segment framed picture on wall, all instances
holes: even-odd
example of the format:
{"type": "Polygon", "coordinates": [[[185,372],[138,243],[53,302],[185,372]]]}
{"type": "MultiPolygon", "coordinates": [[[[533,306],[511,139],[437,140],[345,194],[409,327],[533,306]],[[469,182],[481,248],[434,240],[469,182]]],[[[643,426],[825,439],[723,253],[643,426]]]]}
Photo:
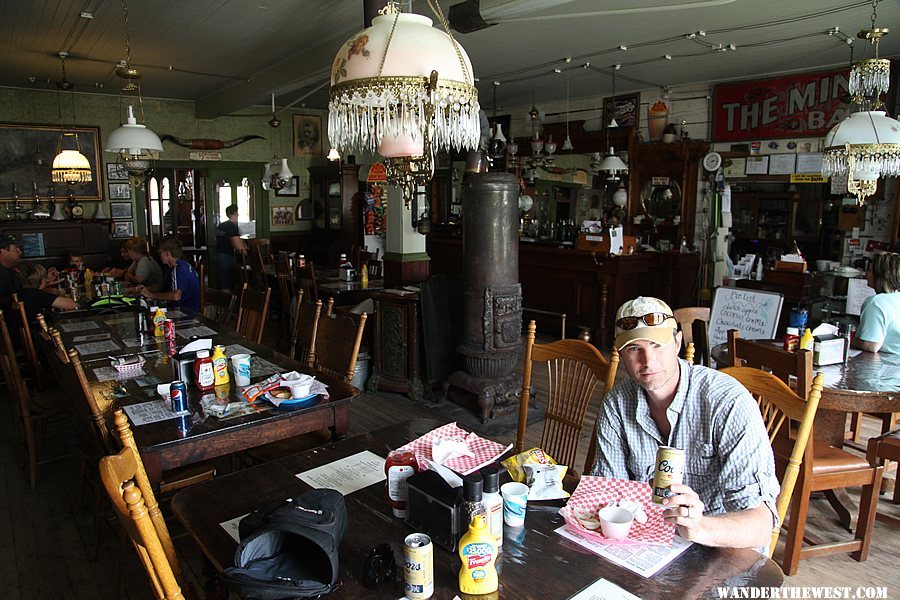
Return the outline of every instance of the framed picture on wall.
{"type": "MultiPolygon", "coordinates": [[[[2,177],[0,188],[0,200],[12,200],[15,196],[14,189],[22,199],[29,196],[34,181],[43,197],[52,184],[50,165],[60,149],[67,150],[79,149],[89,162],[92,176],[90,182],[75,184],[62,195],[66,195],[71,191],[76,200],[102,200],[102,174],[100,158],[99,127],[67,126],[62,132],[59,125],[46,125],[11,123],[0,123],[0,170],[2,177]]],[[[56,184],[57,194],[62,189],[56,184]]]]}
{"type": "Polygon", "coordinates": [[[295,210],[294,206],[273,206],[271,209],[271,227],[277,227],[294,226],[295,222],[295,210]]]}
{"type": "Polygon", "coordinates": [[[131,199],[131,191],[130,184],[126,183],[117,183],[111,182],[108,184],[109,192],[109,199],[114,200],[131,199]]]}
{"type": "Polygon", "coordinates": [[[285,187],[280,189],[276,189],[275,195],[279,197],[299,197],[299,175],[294,175],[289,183],[285,187]]]}
{"type": "Polygon", "coordinates": [[[109,202],[110,210],[111,219],[133,219],[133,206],[131,202],[109,202]]]}
{"type": "Polygon", "coordinates": [[[117,221],[113,223],[113,228],[112,237],[116,239],[130,238],[134,236],[134,225],[133,221],[117,221]]]}
{"type": "Polygon", "coordinates": [[[302,156],[309,155],[318,156],[322,155],[322,132],[321,117],[317,115],[299,115],[295,114],[293,117],[293,152],[294,156],[302,156]]]}
{"type": "Polygon", "coordinates": [[[107,180],[128,180],[129,175],[125,165],[118,163],[107,163],[106,166],[107,180]]]}

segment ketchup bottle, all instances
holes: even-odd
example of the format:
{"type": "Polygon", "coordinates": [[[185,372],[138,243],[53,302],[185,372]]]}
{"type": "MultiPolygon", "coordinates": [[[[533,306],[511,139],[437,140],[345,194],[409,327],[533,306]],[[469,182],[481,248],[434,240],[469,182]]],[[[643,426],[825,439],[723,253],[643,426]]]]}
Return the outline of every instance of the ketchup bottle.
{"type": "Polygon", "coordinates": [[[201,391],[205,391],[212,390],[215,385],[215,374],[212,360],[209,355],[209,351],[205,350],[198,350],[194,366],[195,379],[197,388],[201,391]]]}
{"type": "Polygon", "coordinates": [[[385,463],[386,485],[386,491],[389,503],[395,517],[406,518],[406,507],[408,492],[406,479],[416,472],[417,463],[414,453],[410,451],[394,451],[389,453],[385,463]]]}

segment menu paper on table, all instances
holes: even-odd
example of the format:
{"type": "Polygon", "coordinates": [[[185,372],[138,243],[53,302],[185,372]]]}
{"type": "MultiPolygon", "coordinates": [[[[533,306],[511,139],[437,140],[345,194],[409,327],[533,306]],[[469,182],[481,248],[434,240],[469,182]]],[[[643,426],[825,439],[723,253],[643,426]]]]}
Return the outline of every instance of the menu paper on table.
{"type": "Polygon", "coordinates": [[[363,451],[356,454],[295,475],[300,479],[315,489],[326,488],[335,489],[345,496],[356,491],[385,480],[384,465],[386,459],[368,451],[363,451]]]}
{"type": "Polygon", "coordinates": [[[216,331],[204,325],[199,325],[199,326],[180,329],[176,327],[176,334],[180,337],[189,338],[194,336],[201,337],[207,337],[216,335],[216,331]]]}
{"type": "Polygon", "coordinates": [[[640,600],[640,598],[622,588],[614,583],[602,578],[600,578],[589,586],[570,598],[569,600],[640,600]]]}
{"type": "Polygon", "coordinates": [[[96,329],[100,327],[94,322],[92,321],[81,321],[75,322],[62,324],[58,325],[58,329],[67,332],[71,332],[82,331],[90,329],[96,329]]]}
{"type": "Polygon", "coordinates": [[[103,340],[105,341],[88,342],[75,345],[74,347],[81,356],[95,354],[106,353],[121,350],[118,344],[111,340],[103,340]]]}
{"type": "Polygon", "coordinates": [[[590,539],[571,529],[567,524],[555,530],[561,536],[585,548],[611,562],[628,569],[645,578],[651,577],[673,561],[694,543],[675,535],[671,546],[636,543],[632,544],[612,543],[605,543],[594,539],[590,539]]]}
{"type": "Polygon", "coordinates": [[[224,350],[227,358],[231,359],[234,355],[241,354],[245,354],[252,355],[256,353],[254,351],[239,344],[231,344],[224,347],[224,350]]]}
{"type": "Polygon", "coordinates": [[[244,518],[251,513],[246,513],[246,514],[230,519],[219,524],[226,532],[229,536],[233,538],[236,543],[240,543],[239,524],[244,518]]]}
{"type": "Polygon", "coordinates": [[[164,401],[160,400],[156,401],[151,401],[138,404],[127,405],[123,407],[131,422],[136,427],[151,423],[172,419],[178,416],[170,410],[164,401]]]}

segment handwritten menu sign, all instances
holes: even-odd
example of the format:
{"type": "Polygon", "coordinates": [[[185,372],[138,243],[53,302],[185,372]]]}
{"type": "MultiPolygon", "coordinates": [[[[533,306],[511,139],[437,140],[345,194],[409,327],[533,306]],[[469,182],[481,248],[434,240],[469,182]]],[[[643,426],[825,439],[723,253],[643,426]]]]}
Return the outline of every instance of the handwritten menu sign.
{"type": "Polygon", "coordinates": [[[727,341],[727,332],[731,329],[737,329],[743,339],[771,339],[775,337],[783,300],[782,294],[744,289],[725,287],[717,288],[711,311],[709,326],[709,340],[711,346],[727,341]]]}

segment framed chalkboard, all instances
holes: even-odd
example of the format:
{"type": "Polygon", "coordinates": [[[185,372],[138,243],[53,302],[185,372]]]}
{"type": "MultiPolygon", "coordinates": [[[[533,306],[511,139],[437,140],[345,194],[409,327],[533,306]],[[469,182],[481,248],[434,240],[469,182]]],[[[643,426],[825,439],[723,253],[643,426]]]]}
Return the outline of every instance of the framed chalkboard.
{"type": "Polygon", "coordinates": [[[783,300],[783,294],[738,288],[720,287],[716,291],[711,310],[708,333],[710,346],[726,342],[728,329],[737,329],[743,339],[771,339],[775,338],[783,300]]]}
{"type": "Polygon", "coordinates": [[[85,200],[101,200],[101,183],[103,175],[100,170],[99,127],[81,126],[65,126],[62,131],[59,125],[36,125],[16,123],[0,123],[0,200],[10,200],[14,198],[14,184],[22,200],[32,197],[32,181],[36,184],[41,197],[46,198],[51,184],[57,197],[66,197],[70,191],[66,184],[54,184],[51,179],[52,162],[59,149],[75,149],[77,136],[77,146],[90,163],[93,177],[91,183],[75,184],[72,190],[76,199],[85,200]]]}

